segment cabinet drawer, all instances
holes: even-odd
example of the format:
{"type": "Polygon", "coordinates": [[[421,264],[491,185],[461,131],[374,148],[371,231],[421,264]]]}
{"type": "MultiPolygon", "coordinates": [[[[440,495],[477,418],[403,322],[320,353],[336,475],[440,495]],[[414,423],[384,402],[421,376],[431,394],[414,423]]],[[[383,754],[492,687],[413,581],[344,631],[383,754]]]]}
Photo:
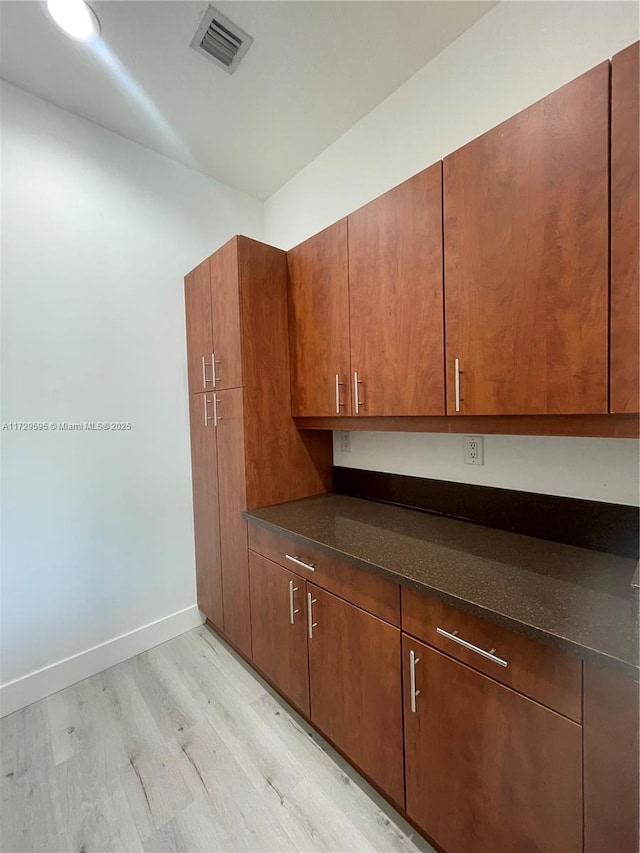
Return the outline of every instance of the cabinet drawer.
{"type": "Polygon", "coordinates": [[[582,663],[580,659],[448,605],[436,598],[428,597],[409,589],[402,589],[402,626],[404,631],[548,707],[576,721],[581,722],[582,706],[582,663]]]}
{"type": "Polygon", "coordinates": [[[400,589],[398,585],[374,574],[361,570],[346,560],[329,555],[307,540],[257,524],[249,520],[248,528],[250,549],[363,609],[396,626],[400,627],[400,589]]]}

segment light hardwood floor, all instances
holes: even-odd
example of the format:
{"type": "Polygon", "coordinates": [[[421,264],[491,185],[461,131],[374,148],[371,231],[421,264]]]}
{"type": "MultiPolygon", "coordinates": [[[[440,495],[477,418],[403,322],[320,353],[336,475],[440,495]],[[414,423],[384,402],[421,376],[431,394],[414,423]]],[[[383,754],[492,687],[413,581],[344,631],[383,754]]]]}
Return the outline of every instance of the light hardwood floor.
{"type": "Polygon", "coordinates": [[[272,693],[209,629],[203,626],[4,718],[1,723],[2,810],[2,853],[138,851],[207,851],[382,851],[386,853],[425,853],[432,850],[362,779],[272,693]]]}

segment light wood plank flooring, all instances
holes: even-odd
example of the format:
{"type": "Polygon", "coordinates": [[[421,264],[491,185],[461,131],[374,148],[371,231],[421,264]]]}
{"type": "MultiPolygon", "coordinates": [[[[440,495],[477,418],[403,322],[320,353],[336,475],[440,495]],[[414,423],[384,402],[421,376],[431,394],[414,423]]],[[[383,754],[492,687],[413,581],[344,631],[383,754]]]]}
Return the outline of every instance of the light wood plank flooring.
{"type": "Polygon", "coordinates": [[[95,853],[133,851],[207,851],[383,851],[387,853],[425,853],[432,850],[323,740],[285,706],[209,629],[203,626],[4,718],[1,723],[2,811],[2,853],[95,853]]]}

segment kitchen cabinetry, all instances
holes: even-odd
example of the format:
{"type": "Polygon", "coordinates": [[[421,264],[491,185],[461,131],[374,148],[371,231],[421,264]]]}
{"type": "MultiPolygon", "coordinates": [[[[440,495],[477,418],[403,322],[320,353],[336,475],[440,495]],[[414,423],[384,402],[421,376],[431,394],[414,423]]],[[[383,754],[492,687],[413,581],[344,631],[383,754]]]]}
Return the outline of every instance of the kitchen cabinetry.
{"type": "Polygon", "coordinates": [[[400,631],[392,626],[312,584],[307,581],[307,611],[309,626],[309,655],[311,718],[321,731],[398,804],[404,805],[400,641],[400,631]]]}
{"type": "Polygon", "coordinates": [[[309,702],[309,680],[307,638],[306,591],[304,580],[260,555],[250,551],[249,556],[251,600],[251,620],[253,655],[253,662],[278,688],[289,701],[308,716],[310,711],[309,702]]]}
{"type": "Polygon", "coordinates": [[[294,416],[321,416],[350,415],[352,411],[351,397],[347,234],[347,220],[343,219],[291,250],[287,253],[290,284],[291,349],[293,372],[291,407],[294,416]]]}
{"type": "Polygon", "coordinates": [[[594,414],[608,412],[608,235],[609,65],[606,61],[444,159],[444,215],[447,414],[474,415],[594,414]]]}
{"type": "Polygon", "coordinates": [[[582,853],[582,731],[579,725],[433,649],[406,636],[403,640],[406,783],[406,811],[446,853],[487,853],[527,850],[582,853]]]}
{"type": "Polygon", "coordinates": [[[444,356],[442,234],[442,164],[438,162],[348,216],[349,296],[352,380],[358,381],[359,413],[371,416],[402,415],[444,415],[444,356]]]}
{"type": "Polygon", "coordinates": [[[197,570],[197,593],[198,605],[208,620],[223,631],[222,581],[217,453],[216,437],[210,426],[214,402],[212,393],[190,394],[191,454],[193,468],[192,483],[194,518],[195,554],[197,570]]]}
{"type": "Polygon", "coordinates": [[[617,853],[637,853],[640,843],[640,684],[626,674],[585,661],[584,674],[584,781],[585,853],[601,853],[608,850],[617,853]]]}
{"type": "Polygon", "coordinates": [[[292,349],[294,365],[293,415],[298,416],[379,415],[444,415],[442,283],[442,164],[437,163],[288,252],[291,296],[292,349]]]}
{"type": "Polygon", "coordinates": [[[286,403],[290,395],[290,367],[288,346],[287,269],[285,252],[243,237],[235,237],[185,277],[185,295],[192,448],[192,469],[198,602],[205,615],[245,656],[251,657],[251,634],[246,522],[241,515],[244,510],[323,492],[329,487],[332,452],[330,433],[301,436],[292,420],[286,403]]]}
{"type": "Polygon", "coordinates": [[[612,58],[611,121],[611,388],[610,407],[612,412],[633,413],[640,411],[640,372],[639,259],[640,227],[639,220],[640,198],[639,190],[640,174],[639,104],[640,96],[640,43],[637,42],[612,58]]]}

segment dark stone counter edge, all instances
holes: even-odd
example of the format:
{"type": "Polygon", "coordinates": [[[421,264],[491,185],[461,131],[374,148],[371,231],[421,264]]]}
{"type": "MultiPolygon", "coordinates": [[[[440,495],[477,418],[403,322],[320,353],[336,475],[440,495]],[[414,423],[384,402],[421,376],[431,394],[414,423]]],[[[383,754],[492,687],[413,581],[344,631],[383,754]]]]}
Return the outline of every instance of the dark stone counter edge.
{"type": "Polygon", "coordinates": [[[576,642],[559,634],[553,633],[477,603],[454,595],[437,587],[422,583],[378,564],[367,562],[348,552],[340,550],[254,515],[248,510],[242,514],[246,519],[263,527],[280,531],[302,542],[308,542],[331,556],[336,556],[348,560],[361,569],[380,575],[402,586],[433,595],[453,606],[541,642],[568,651],[618,670],[640,683],[640,665],[614,656],[606,652],[576,642]]]}

